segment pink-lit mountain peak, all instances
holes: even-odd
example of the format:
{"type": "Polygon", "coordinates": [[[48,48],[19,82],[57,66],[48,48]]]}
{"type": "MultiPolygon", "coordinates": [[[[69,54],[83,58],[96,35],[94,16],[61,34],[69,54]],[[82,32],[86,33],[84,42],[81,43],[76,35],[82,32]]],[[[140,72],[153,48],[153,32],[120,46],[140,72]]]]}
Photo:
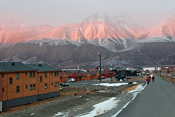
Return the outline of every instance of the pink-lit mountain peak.
{"type": "Polygon", "coordinates": [[[48,35],[50,35],[48,36],[54,38],[69,39],[74,40],[78,40],[82,38],[82,39],[91,40],[98,39],[113,38],[117,38],[117,34],[116,36],[115,33],[114,27],[113,27],[109,25],[104,22],[100,21],[96,21],[94,22],[89,22],[85,23],[85,22],[79,24],[71,25],[67,25],[53,29],[48,35]]]}
{"type": "Polygon", "coordinates": [[[30,26],[20,25],[11,26],[7,25],[0,25],[0,42],[3,43],[14,43],[27,41],[36,40],[46,39],[57,40],[68,40],[79,41],[83,39],[84,40],[101,40],[116,39],[114,40],[123,39],[143,39],[149,37],[160,37],[166,35],[175,36],[175,26],[174,19],[169,20],[165,23],[153,28],[146,30],[135,25],[132,25],[122,19],[117,20],[117,19],[110,20],[110,18],[106,17],[93,16],[86,19],[80,23],[75,24],[63,25],[62,26],[54,27],[47,25],[31,27],[30,26]]]}
{"type": "Polygon", "coordinates": [[[133,25],[131,29],[131,26],[129,24],[109,21],[109,19],[104,19],[96,18],[98,19],[93,18],[91,19],[87,19],[84,21],[78,24],[68,25],[64,25],[60,27],[58,27],[50,31],[45,37],[52,38],[68,39],[75,40],[84,39],[88,40],[105,39],[118,39],[131,38],[135,38],[135,39],[139,38],[143,36],[143,30],[138,30],[136,27],[134,30],[133,25]]]}
{"type": "Polygon", "coordinates": [[[162,27],[162,31],[161,29],[163,35],[171,37],[174,37],[175,35],[175,18],[173,18],[169,19],[162,27]]]}
{"type": "Polygon", "coordinates": [[[148,35],[151,37],[163,37],[174,38],[175,36],[175,17],[170,17],[172,18],[167,19],[169,20],[163,21],[159,24],[157,26],[153,26],[155,27],[149,29],[150,34],[148,35]]]}
{"type": "Polygon", "coordinates": [[[22,25],[16,25],[12,27],[8,26],[1,26],[0,31],[0,42],[7,43],[13,43],[26,41],[35,40],[39,40],[45,38],[58,40],[60,39],[65,40],[63,39],[70,40],[78,41],[81,39],[87,40],[91,40],[102,39],[100,40],[109,39],[117,39],[134,38],[138,38],[142,37],[143,33],[143,31],[135,29],[127,24],[120,21],[109,21],[109,18],[105,17],[98,17],[94,16],[89,18],[88,18],[82,22],[77,24],[65,25],[64,25],[57,27],[46,26],[30,27],[22,25]]]}

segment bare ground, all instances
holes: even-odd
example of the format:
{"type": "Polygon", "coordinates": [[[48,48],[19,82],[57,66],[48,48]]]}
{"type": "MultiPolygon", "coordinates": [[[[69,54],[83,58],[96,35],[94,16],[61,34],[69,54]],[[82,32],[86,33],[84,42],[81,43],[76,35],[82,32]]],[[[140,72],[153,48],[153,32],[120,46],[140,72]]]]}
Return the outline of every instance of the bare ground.
{"type": "MultiPolygon", "coordinates": [[[[115,97],[123,92],[124,92],[133,88],[134,85],[130,84],[132,85],[126,85],[118,87],[113,87],[95,86],[86,86],[86,91],[89,87],[90,91],[91,92],[86,93],[76,94],[76,97],[75,95],[61,96],[57,98],[51,99],[41,102],[39,102],[35,104],[18,107],[16,108],[18,109],[11,109],[11,111],[4,113],[1,114],[0,117],[53,117],[56,113],[61,112],[66,112],[70,115],[72,115],[69,117],[75,117],[73,116],[78,114],[76,113],[84,113],[86,110],[87,112],[86,108],[88,109],[93,105],[101,102],[110,98],[111,97],[115,97]]],[[[82,86],[81,89],[83,89],[82,86]]]]}

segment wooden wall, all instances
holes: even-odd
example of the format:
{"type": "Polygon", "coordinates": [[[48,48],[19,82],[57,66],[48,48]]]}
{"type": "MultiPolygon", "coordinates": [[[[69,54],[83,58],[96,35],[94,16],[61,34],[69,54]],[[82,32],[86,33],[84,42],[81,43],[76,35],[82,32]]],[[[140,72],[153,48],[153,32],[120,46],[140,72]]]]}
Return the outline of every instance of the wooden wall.
{"type": "Polygon", "coordinates": [[[31,76],[31,72],[22,72],[18,73],[5,73],[5,74],[2,78],[2,75],[0,75],[0,100],[4,100],[2,101],[8,100],[15,99],[28,96],[32,96],[40,94],[46,94],[46,93],[59,91],[60,87],[59,88],[60,79],[59,75],[55,75],[54,72],[32,72],[32,74],[35,74],[31,76]],[[18,93],[17,88],[19,85],[19,91],[18,93]],[[42,81],[41,81],[40,77],[41,78],[42,76],[42,81]]]}

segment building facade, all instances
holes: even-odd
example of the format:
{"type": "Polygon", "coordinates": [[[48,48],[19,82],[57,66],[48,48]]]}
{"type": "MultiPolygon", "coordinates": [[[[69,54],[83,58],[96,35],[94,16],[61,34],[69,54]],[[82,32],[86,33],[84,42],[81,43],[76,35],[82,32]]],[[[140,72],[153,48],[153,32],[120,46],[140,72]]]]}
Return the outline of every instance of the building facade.
{"type": "Polygon", "coordinates": [[[60,90],[59,84],[61,80],[60,79],[59,73],[58,69],[55,68],[45,64],[25,64],[17,62],[0,62],[0,111],[6,111],[8,108],[20,105],[27,104],[41,100],[53,97],[59,96],[59,88],[60,90]]]}

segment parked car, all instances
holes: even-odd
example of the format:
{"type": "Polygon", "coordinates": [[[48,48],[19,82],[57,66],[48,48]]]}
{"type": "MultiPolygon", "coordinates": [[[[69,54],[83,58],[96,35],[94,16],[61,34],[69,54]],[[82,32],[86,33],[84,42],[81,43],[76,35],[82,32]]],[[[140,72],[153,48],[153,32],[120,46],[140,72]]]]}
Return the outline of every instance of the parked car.
{"type": "Polygon", "coordinates": [[[77,80],[74,78],[70,78],[69,77],[68,82],[75,82],[77,80]]]}
{"type": "Polygon", "coordinates": [[[65,87],[69,86],[69,84],[67,83],[60,83],[60,86],[65,87]]]}

